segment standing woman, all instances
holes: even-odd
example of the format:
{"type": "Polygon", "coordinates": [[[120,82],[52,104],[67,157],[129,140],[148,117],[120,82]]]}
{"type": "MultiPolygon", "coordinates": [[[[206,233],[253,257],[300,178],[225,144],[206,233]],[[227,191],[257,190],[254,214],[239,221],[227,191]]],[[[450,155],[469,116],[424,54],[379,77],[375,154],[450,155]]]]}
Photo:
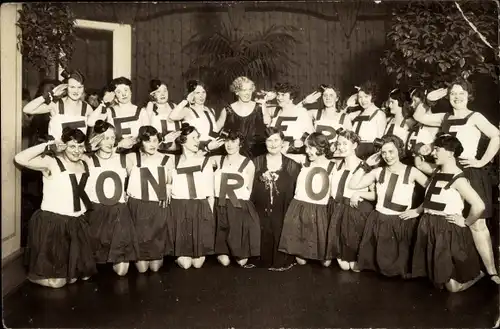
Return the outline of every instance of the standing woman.
{"type": "Polygon", "coordinates": [[[220,263],[225,266],[229,266],[230,260],[229,255],[235,257],[239,266],[245,266],[249,257],[259,256],[261,243],[259,218],[254,205],[250,199],[255,171],[255,167],[251,159],[240,154],[241,144],[244,138],[239,131],[230,131],[225,140],[225,148],[227,155],[213,157],[212,160],[217,169],[214,173],[215,189],[215,213],[216,223],[215,252],[220,263]]]}
{"type": "Polygon", "coordinates": [[[73,71],[69,72],[65,71],[62,74],[64,78],[63,83],[57,86],[51,91],[47,92],[31,101],[23,107],[23,112],[27,114],[36,115],[50,113],[50,119],[48,127],[48,134],[55,139],[60,139],[64,128],[68,127],[80,129],[83,133],[87,133],[87,118],[92,112],[92,107],[83,100],[84,96],[84,76],[78,71],[73,71]]]}
{"type": "Polygon", "coordinates": [[[251,100],[255,89],[255,85],[253,81],[246,77],[237,77],[231,85],[229,89],[237,95],[238,100],[227,107],[223,109],[217,122],[217,126],[227,131],[240,131],[243,137],[241,149],[242,155],[252,158],[259,156],[265,153],[264,131],[266,127],[270,122],[271,118],[265,107],[265,99],[261,104],[251,100]]]}
{"type": "Polygon", "coordinates": [[[409,132],[416,123],[413,117],[413,109],[411,106],[411,98],[409,93],[395,89],[389,94],[388,105],[390,112],[393,116],[388,122],[385,131],[384,135],[394,135],[399,137],[404,142],[408,140],[409,132]]]}
{"type": "Polygon", "coordinates": [[[335,156],[341,160],[336,165],[332,173],[330,185],[333,204],[330,205],[331,209],[331,214],[327,236],[327,259],[331,259],[336,258],[340,266],[344,270],[349,270],[358,271],[357,266],[358,253],[367,218],[373,209],[371,202],[375,200],[374,185],[365,188],[357,191],[353,190],[348,187],[353,174],[358,170],[362,170],[363,165],[362,160],[357,157],[355,153],[358,144],[360,140],[357,134],[348,130],[340,130],[338,133],[335,156]]]}
{"type": "Polygon", "coordinates": [[[465,176],[470,182],[475,191],[479,194],[485,205],[485,209],[480,218],[471,225],[472,234],[475,244],[487,271],[491,278],[496,284],[500,284],[500,278],[497,274],[493,253],[491,238],[485,219],[492,217],[492,193],[493,185],[485,169],[497,153],[500,146],[500,131],[484,117],[481,113],[469,110],[468,103],[473,97],[472,85],[465,80],[459,79],[452,83],[448,89],[440,89],[428,94],[428,98],[436,100],[447,95],[454,113],[425,113],[424,106],[418,106],[414,114],[414,118],[423,124],[432,126],[441,127],[441,131],[456,137],[462,145],[464,151],[459,155],[458,162],[459,168],[463,171],[465,176]],[[478,145],[482,134],[489,138],[488,146],[481,159],[477,158],[478,145]]]}
{"type": "Polygon", "coordinates": [[[279,245],[279,250],[288,254],[296,256],[297,261],[301,266],[307,263],[306,259],[317,260],[321,261],[324,266],[329,266],[332,261],[327,259],[327,234],[329,218],[327,206],[330,195],[330,181],[334,163],[326,158],[331,156],[330,145],[326,136],[315,132],[307,137],[305,144],[307,157],[298,176],[294,199],[291,202],[286,213],[279,245]]]}
{"type": "Polygon", "coordinates": [[[132,98],[132,93],[131,89],[132,83],[128,78],[120,77],[112,80],[108,89],[109,93],[103,97],[103,102],[92,114],[89,119],[89,126],[93,127],[97,120],[109,121],[115,128],[117,138],[119,142],[119,147],[125,149],[130,149],[135,143],[141,123],[139,119],[141,108],[135,105],[131,102],[132,98]]]}
{"type": "Polygon", "coordinates": [[[357,95],[357,102],[362,110],[352,121],[353,129],[360,137],[361,141],[356,150],[358,157],[364,160],[376,152],[373,143],[375,139],[383,136],[386,125],[386,114],[374,104],[374,100],[376,97],[376,85],[371,82],[367,82],[360,86],[357,95]]]}
{"type": "MultiPolygon", "coordinates": [[[[431,144],[435,140],[436,135],[439,131],[439,127],[435,127],[424,125],[420,122],[416,121],[412,128],[411,128],[406,142],[407,146],[406,147],[407,151],[414,151],[416,145],[421,144],[431,144]]],[[[429,105],[430,101],[427,100],[427,91],[422,89],[415,89],[410,93],[412,101],[411,105],[412,109],[411,112],[414,113],[416,109],[422,107],[421,112],[422,110],[427,114],[433,114],[429,105]]]]}
{"type": "Polygon", "coordinates": [[[215,151],[223,145],[223,140],[218,138],[218,134],[220,129],[215,118],[215,111],[205,106],[206,95],[207,97],[205,85],[201,82],[196,80],[189,80],[187,83],[187,97],[178,104],[169,115],[169,119],[173,121],[183,121],[196,128],[199,133],[200,149],[206,153],[215,151]]]}
{"type": "Polygon", "coordinates": [[[270,270],[275,271],[282,271],[290,269],[294,263],[294,257],[278,250],[278,247],[281,236],[285,214],[294,195],[296,181],[300,170],[300,165],[293,160],[283,155],[281,152],[284,140],[284,136],[282,132],[276,128],[272,127],[268,127],[264,132],[267,154],[259,156],[253,160],[255,164],[255,173],[251,198],[259,215],[261,228],[261,239],[260,262],[261,266],[266,267],[270,270]]]}
{"type": "Polygon", "coordinates": [[[424,213],[420,220],[413,257],[412,273],[414,277],[428,277],[438,289],[444,287],[451,292],[463,291],[471,286],[485,274],[480,271],[480,261],[469,227],[480,218],[485,206],[479,195],[471,186],[462,171],[457,165],[456,159],[463,151],[462,145],[458,139],[448,134],[442,134],[436,138],[432,154],[435,159],[436,170],[427,172],[432,175],[422,208],[424,213]],[[467,218],[463,218],[464,200],[470,204],[470,210],[467,218]]]}
{"type": "Polygon", "coordinates": [[[215,220],[213,212],[214,202],[214,183],[213,168],[208,158],[199,154],[200,135],[196,128],[184,122],[180,135],[176,141],[182,149],[182,155],[175,155],[174,162],[169,165],[169,190],[171,194],[171,200],[169,208],[169,219],[168,232],[170,239],[173,243],[172,249],[169,253],[177,257],[176,263],[185,270],[192,266],[196,268],[202,267],[206,256],[214,253],[215,235],[215,220]]]}
{"type": "Polygon", "coordinates": [[[276,98],[278,105],[274,110],[270,109],[268,110],[272,112],[270,126],[282,130],[285,137],[285,149],[292,153],[303,153],[304,145],[304,136],[313,132],[314,130],[312,120],[306,109],[300,104],[294,104],[294,101],[298,95],[299,91],[297,86],[292,85],[288,83],[276,83],[275,90],[277,94],[276,98]]]}
{"type": "Polygon", "coordinates": [[[404,143],[399,137],[392,135],[385,135],[381,140],[380,156],[384,162],[381,167],[369,171],[367,166],[355,173],[349,183],[349,188],[356,190],[364,189],[375,183],[376,191],[376,208],[368,217],[359,249],[358,265],[361,270],[371,270],[376,271],[386,276],[401,276],[408,279],[411,269],[411,257],[413,242],[413,236],[417,226],[419,213],[415,209],[411,209],[415,183],[425,187],[427,183],[427,177],[416,168],[404,164],[400,161],[404,156],[404,143]]]}
{"type": "Polygon", "coordinates": [[[167,232],[167,222],[169,214],[167,207],[167,169],[169,156],[158,152],[161,136],[155,128],[150,126],[144,126],[139,129],[139,152],[127,154],[129,180],[127,189],[128,199],[128,204],[137,236],[139,249],[136,266],[140,273],[144,273],[149,269],[155,273],[163,264],[163,258],[171,248],[171,243],[168,239],[167,232]]]}
{"type": "Polygon", "coordinates": [[[34,146],[19,153],[15,156],[15,161],[20,165],[43,173],[43,198],[40,210],[36,211],[30,220],[26,256],[29,268],[28,279],[32,282],[48,287],[59,288],[68,283],[74,283],[79,276],[84,280],[96,272],[88,230],[88,226],[85,212],[90,206],[90,202],[84,190],[88,175],[88,168],[82,157],[85,150],[85,134],[77,129],[65,128],[61,137],[61,142],[52,141],[34,146]],[[44,156],[44,152],[48,146],[56,147],[57,155],[53,156],[44,156]]]}
{"type": "MultiPolygon", "coordinates": [[[[339,107],[339,94],[338,90],[335,86],[327,84],[321,84],[319,90],[322,101],[321,108],[309,110],[309,113],[312,118],[315,131],[322,133],[328,136],[330,142],[332,142],[336,136],[336,130],[342,128],[346,130],[352,130],[352,114],[349,114],[344,110],[339,107]]],[[[312,94],[303,101],[304,105],[309,103],[309,98],[312,94]]]]}
{"type": "Polygon", "coordinates": [[[138,247],[135,229],[126,200],[125,185],[127,174],[127,161],[125,154],[116,154],[115,149],[116,136],[114,127],[110,123],[100,120],[96,122],[90,144],[97,150],[89,154],[86,160],[89,167],[89,177],[85,189],[92,204],[92,210],[88,212],[89,224],[89,234],[93,241],[95,258],[97,263],[112,263],[114,271],[121,276],[127,275],[129,267],[129,262],[137,260],[138,247]]]}

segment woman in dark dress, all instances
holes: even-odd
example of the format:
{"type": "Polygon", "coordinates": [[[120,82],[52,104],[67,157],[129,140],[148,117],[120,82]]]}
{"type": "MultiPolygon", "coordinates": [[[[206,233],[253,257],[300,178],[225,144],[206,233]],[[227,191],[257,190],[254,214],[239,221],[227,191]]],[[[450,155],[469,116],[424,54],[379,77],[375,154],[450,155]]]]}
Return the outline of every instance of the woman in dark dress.
{"type": "Polygon", "coordinates": [[[252,158],[262,155],[266,153],[264,132],[266,125],[270,122],[270,118],[265,108],[265,99],[260,103],[252,100],[252,95],[255,90],[255,86],[254,82],[246,77],[239,77],[235,79],[230,87],[231,91],[235,93],[238,99],[237,101],[231,104],[222,110],[217,125],[227,131],[238,131],[243,135],[245,143],[242,145],[241,152],[242,155],[252,158]]]}
{"type": "Polygon", "coordinates": [[[283,133],[278,129],[273,127],[268,127],[264,132],[267,154],[258,157],[254,159],[255,169],[254,184],[252,192],[251,199],[254,203],[260,218],[261,228],[261,266],[266,267],[273,271],[283,271],[292,267],[294,263],[294,257],[278,251],[278,247],[281,235],[283,224],[285,214],[294,195],[296,179],[300,170],[300,165],[291,159],[284,156],[281,152],[284,139],[283,133]]]}

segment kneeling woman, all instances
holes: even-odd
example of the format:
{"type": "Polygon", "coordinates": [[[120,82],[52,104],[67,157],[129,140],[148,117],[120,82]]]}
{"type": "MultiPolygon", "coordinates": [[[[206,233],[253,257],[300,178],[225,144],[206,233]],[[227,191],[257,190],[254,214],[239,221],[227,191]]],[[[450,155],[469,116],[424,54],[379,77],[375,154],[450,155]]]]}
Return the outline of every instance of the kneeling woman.
{"type": "Polygon", "coordinates": [[[77,129],[65,128],[62,134],[61,143],[50,142],[34,146],[23,151],[15,156],[15,161],[24,167],[43,172],[43,197],[41,208],[33,214],[29,224],[28,243],[26,252],[29,268],[28,279],[33,282],[48,287],[59,288],[68,283],[73,283],[79,277],[85,279],[96,272],[88,230],[88,226],[85,212],[90,206],[90,202],[84,190],[85,185],[88,178],[88,168],[82,157],[85,150],[84,142],[86,137],[84,133],[77,129]],[[56,145],[57,151],[61,152],[54,156],[46,156],[42,155],[48,145],[56,145]]]}
{"type": "Polygon", "coordinates": [[[200,135],[196,128],[184,122],[180,135],[176,141],[182,147],[182,155],[175,155],[175,162],[169,166],[169,175],[171,198],[168,231],[170,239],[173,243],[173,255],[177,257],[177,264],[186,270],[191,267],[199,268],[203,265],[206,255],[214,254],[215,232],[215,218],[213,213],[214,199],[214,186],[213,167],[209,162],[209,158],[199,155],[200,135]]]}
{"type": "Polygon", "coordinates": [[[167,207],[167,163],[170,157],[158,152],[161,136],[153,126],[144,126],[139,129],[139,152],[127,154],[127,159],[129,175],[129,180],[127,190],[129,208],[136,232],[138,241],[138,252],[136,266],[139,272],[143,273],[150,269],[156,273],[163,264],[163,258],[171,247],[167,234],[167,218],[169,214],[167,207]]]}
{"type": "Polygon", "coordinates": [[[303,163],[302,168],[298,176],[294,199],[291,202],[285,216],[282,233],[279,245],[279,250],[285,253],[296,256],[297,262],[301,265],[306,264],[306,259],[322,261],[324,266],[329,266],[332,261],[327,260],[326,243],[328,224],[329,220],[327,206],[330,195],[330,177],[335,164],[326,158],[331,156],[330,145],[327,137],[321,133],[313,133],[305,140],[307,159],[303,163]]]}
{"type": "MultiPolygon", "coordinates": [[[[416,168],[404,164],[400,161],[404,156],[404,143],[399,137],[392,135],[384,135],[380,142],[380,156],[383,160],[383,165],[364,174],[365,169],[357,171],[353,176],[349,184],[349,188],[357,190],[366,188],[375,183],[376,189],[376,209],[368,216],[360,246],[358,258],[358,265],[360,270],[374,270],[386,276],[401,276],[408,279],[410,273],[413,236],[417,226],[419,213],[415,209],[411,209],[412,199],[415,183],[426,187],[428,178],[416,168]]],[[[372,158],[379,156],[375,154],[372,158]]]]}
{"type": "Polygon", "coordinates": [[[356,265],[358,253],[367,218],[373,209],[373,205],[369,201],[375,200],[374,185],[357,191],[348,188],[349,183],[354,173],[358,170],[362,170],[362,161],[356,155],[356,148],[360,142],[360,138],[356,133],[346,130],[339,130],[337,136],[335,157],[341,159],[333,171],[331,178],[331,195],[333,199],[331,206],[331,214],[327,237],[327,259],[331,259],[336,258],[340,266],[344,270],[350,270],[357,271],[357,265],[356,265]]]}
{"type": "Polygon", "coordinates": [[[436,137],[432,154],[438,167],[432,175],[422,208],[424,213],[419,223],[415,248],[413,256],[412,273],[414,277],[427,276],[439,288],[445,287],[452,292],[462,291],[470,287],[484,275],[480,270],[480,260],[469,226],[480,218],[485,208],[484,202],[466,179],[464,174],[457,165],[456,160],[463,151],[463,147],[457,138],[447,134],[436,137]],[[463,218],[464,200],[470,204],[470,210],[467,218],[463,218]]]}
{"type": "Polygon", "coordinates": [[[216,236],[215,253],[219,255],[218,260],[224,267],[230,264],[229,254],[237,259],[239,266],[245,266],[249,257],[260,256],[260,228],[259,217],[253,204],[250,199],[255,171],[255,166],[250,159],[240,154],[240,150],[244,137],[238,132],[231,131],[225,139],[225,149],[228,155],[212,157],[213,163],[217,168],[214,174],[215,182],[215,197],[216,236]]]}
{"type": "Polygon", "coordinates": [[[94,127],[91,143],[98,150],[90,154],[87,160],[90,169],[89,178],[85,189],[92,204],[92,210],[88,211],[89,225],[89,233],[92,239],[96,263],[113,263],[113,269],[118,275],[123,276],[128,272],[129,262],[137,260],[138,244],[135,229],[125,197],[125,183],[127,176],[127,168],[126,155],[115,153],[115,144],[116,138],[115,129],[110,123],[98,120],[94,127]]]}

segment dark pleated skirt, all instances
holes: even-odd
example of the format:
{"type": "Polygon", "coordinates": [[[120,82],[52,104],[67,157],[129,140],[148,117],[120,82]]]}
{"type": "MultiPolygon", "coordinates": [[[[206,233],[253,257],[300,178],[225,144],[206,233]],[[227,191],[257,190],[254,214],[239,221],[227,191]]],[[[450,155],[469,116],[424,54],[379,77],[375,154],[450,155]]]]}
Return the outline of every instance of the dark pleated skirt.
{"type": "Polygon", "coordinates": [[[349,199],[345,198],[342,202],[334,201],[331,207],[331,215],[327,235],[327,259],[337,258],[346,261],[353,262],[358,260],[358,254],[367,218],[373,209],[373,205],[369,202],[363,201],[358,204],[358,208],[354,208],[349,205],[349,199]]]}
{"type": "Polygon", "coordinates": [[[131,217],[129,208],[126,203],[120,203],[113,205],[104,205],[93,202],[92,210],[88,212],[89,232],[92,242],[96,263],[118,263],[123,262],[136,261],[139,247],[136,233],[134,223],[131,217]]]}
{"type": "MultiPolygon", "coordinates": [[[[485,209],[481,217],[482,218],[491,218],[493,215],[493,199],[492,195],[494,186],[491,177],[489,177],[486,167],[482,168],[464,168],[460,166],[465,176],[469,181],[471,185],[481,198],[485,205],[485,209]]],[[[465,205],[464,212],[465,216],[468,216],[470,205],[466,203],[465,205]]]]}
{"type": "Polygon", "coordinates": [[[216,225],[215,218],[211,210],[207,199],[172,199],[169,208],[170,213],[169,217],[168,232],[169,238],[173,245],[168,253],[178,257],[181,256],[197,258],[203,256],[214,254],[216,225]]]}
{"type": "Polygon", "coordinates": [[[167,230],[167,222],[169,214],[168,208],[161,208],[158,201],[145,201],[133,198],[129,198],[128,205],[131,217],[134,225],[139,249],[138,251],[137,260],[145,261],[162,259],[167,254],[166,251],[171,247],[171,243],[168,239],[167,230]]]}
{"type": "Polygon", "coordinates": [[[282,233],[279,245],[279,250],[285,253],[306,259],[319,260],[326,260],[326,242],[328,226],[328,205],[315,204],[292,199],[285,216],[282,233]]]}
{"type": "Polygon", "coordinates": [[[50,278],[59,278],[70,279],[90,276],[96,273],[96,267],[91,246],[91,242],[88,232],[88,225],[86,215],[78,217],[74,217],[63,215],[41,210],[37,210],[33,215],[29,224],[28,243],[25,254],[26,259],[29,269],[28,277],[34,280],[50,278]]]}
{"type": "Polygon", "coordinates": [[[215,254],[228,254],[241,259],[260,255],[261,236],[260,227],[260,223],[258,215],[252,202],[245,200],[238,200],[241,207],[238,208],[233,205],[229,199],[226,200],[225,205],[219,205],[219,200],[217,197],[215,200],[216,236],[215,241],[215,254]]]}
{"type": "Polygon", "coordinates": [[[376,152],[375,148],[372,142],[361,142],[356,149],[356,156],[363,160],[365,160],[369,157],[376,152]]]}
{"type": "Polygon", "coordinates": [[[411,271],[411,259],[416,231],[418,223],[418,218],[403,220],[396,215],[385,215],[375,210],[368,216],[359,249],[358,260],[359,269],[376,271],[386,276],[401,276],[409,279],[411,271]]]}
{"type": "Polygon", "coordinates": [[[481,265],[479,256],[475,247],[471,232],[469,227],[462,227],[448,222],[443,216],[427,214],[424,214],[421,218],[418,226],[412,264],[412,273],[413,277],[427,277],[433,282],[436,287],[442,288],[451,278],[461,283],[465,283],[477,277],[480,273],[481,265]]]}

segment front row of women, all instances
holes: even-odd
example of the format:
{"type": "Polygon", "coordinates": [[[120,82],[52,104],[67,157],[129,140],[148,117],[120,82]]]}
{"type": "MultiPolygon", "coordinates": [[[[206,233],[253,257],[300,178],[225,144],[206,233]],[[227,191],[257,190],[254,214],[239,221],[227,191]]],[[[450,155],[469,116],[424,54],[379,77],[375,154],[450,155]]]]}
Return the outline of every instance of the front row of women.
{"type": "Polygon", "coordinates": [[[457,138],[444,134],[436,138],[432,154],[435,164],[425,163],[418,156],[419,166],[425,173],[401,162],[404,154],[404,143],[398,136],[387,135],[382,138],[379,152],[363,163],[354,153],[361,139],[352,131],[340,131],[334,149],[322,133],[312,133],[306,140],[306,155],[282,155],[283,133],[274,127],[266,130],[267,153],[251,161],[239,153],[241,137],[232,131],[225,140],[227,155],[208,157],[199,152],[199,134],[193,126],[184,125],[175,141],[182,147],[182,155],[169,155],[158,152],[161,137],[153,126],[142,127],[139,136],[140,151],[126,155],[115,153],[115,133],[112,124],[98,121],[90,143],[95,151],[85,156],[85,135],[79,130],[66,128],[61,143],[48,142],[55,153],[47,156],[47,144],[36,145],[16,155],[16,163],[43,172],[44,193],[41,208],[31,218],[27,253],[29,260],[29,280],[45,286],[61,287],[80,278],[85,279],[96,273],[96,263],[112,263],[117,274],[125,275],[132,260],[140,273],[159,270],[165,256],[175,256],[177,264],[183,268],[201,268],[207,255],[217,255],[218,261],[226,267],[233,257],[240,266],[247,267],[249,257],[261,256],[265,266],[277,271],[289,269],[295,261],[303,266],[308,260],[320,261],[328,267],[335,258],[343,270],[373,270],[387,276],[428,277],[435,285],[455,292],[466,289],[483,276],[478,256],[469,227],[480,217],[485,205],[456,164],[456,159],[463,149],[457,138]],[[415,200],[415,183],[426,188],[425,200],[415,200]],[[464,201],[471,205],[468,218],[462,217],[464,201]]]}

